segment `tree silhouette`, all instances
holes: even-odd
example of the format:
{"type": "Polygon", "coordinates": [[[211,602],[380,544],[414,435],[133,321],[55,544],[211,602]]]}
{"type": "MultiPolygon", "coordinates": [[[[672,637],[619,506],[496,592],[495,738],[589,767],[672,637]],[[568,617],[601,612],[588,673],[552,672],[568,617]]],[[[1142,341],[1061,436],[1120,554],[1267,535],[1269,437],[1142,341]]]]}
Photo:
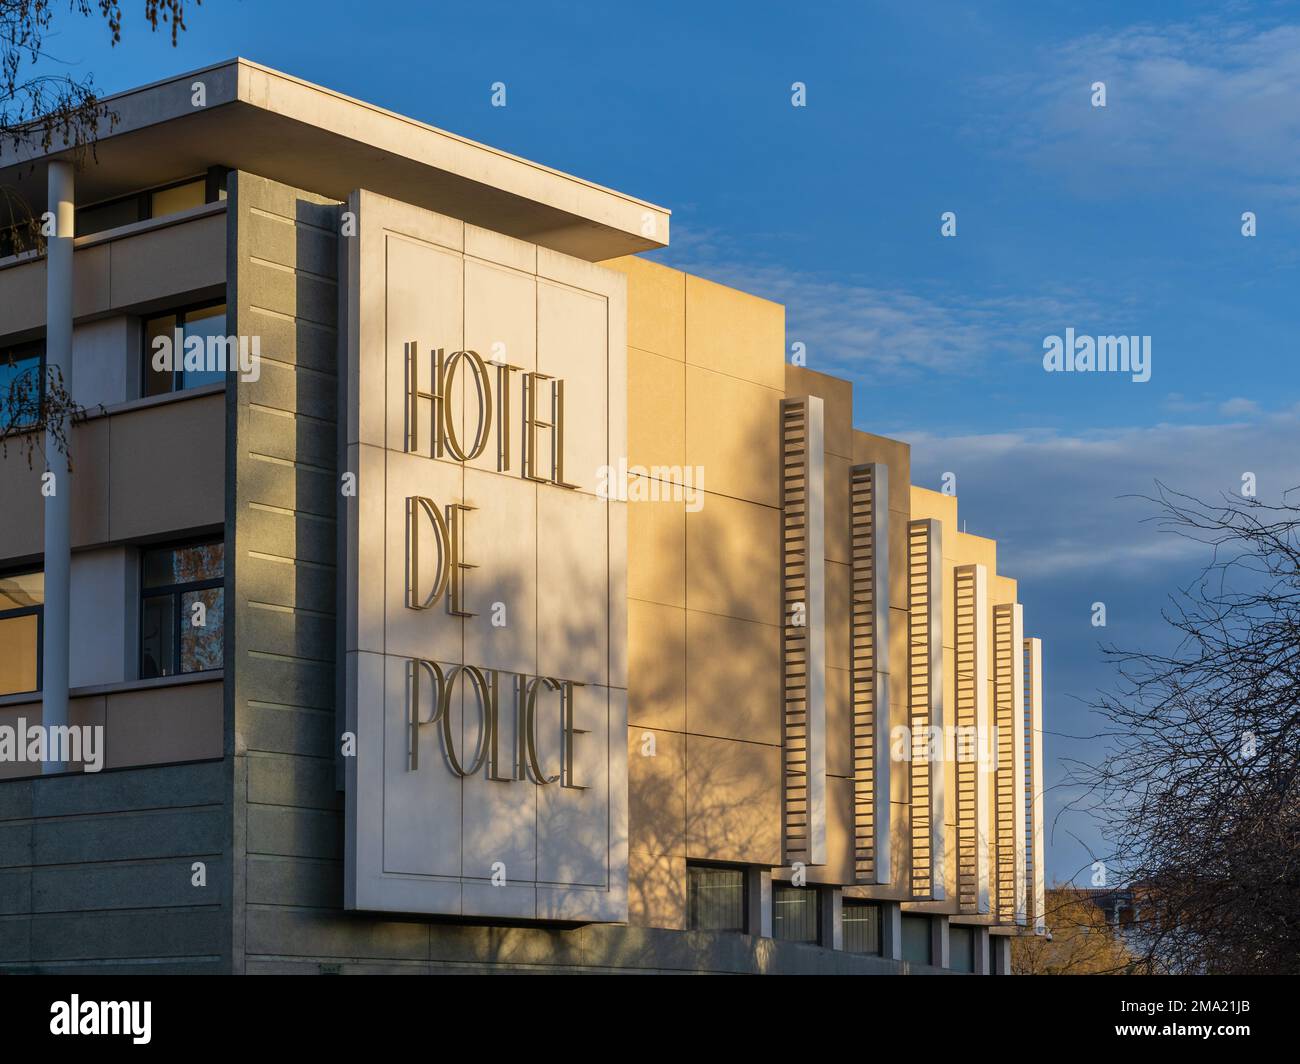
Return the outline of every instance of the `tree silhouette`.
{"type": "Polygon", "coordinates": [[[1284,496],[1278,505],[1226,494],[1216,503],[1206,503],[1157,484],[1155,519],[1165,531],[1206,544],[1212,557],[1197,579],[1174,596],[1163,617],[1183,638],[1170,654],[1104,648],[1121,675],[1119,692],[1101,696],[1093,707],[1107,722],[1108,757],[1098,765],[1073,765],[1072,778],[1087,784],[1089,808],[1103,819],[1112,853],[1107,860],[1111,880],[1126,881],[1141,897],[1140,916],[1127,937],[1157,970],[1210,973],[1300,973],[1300,510],[1284,496]]]}

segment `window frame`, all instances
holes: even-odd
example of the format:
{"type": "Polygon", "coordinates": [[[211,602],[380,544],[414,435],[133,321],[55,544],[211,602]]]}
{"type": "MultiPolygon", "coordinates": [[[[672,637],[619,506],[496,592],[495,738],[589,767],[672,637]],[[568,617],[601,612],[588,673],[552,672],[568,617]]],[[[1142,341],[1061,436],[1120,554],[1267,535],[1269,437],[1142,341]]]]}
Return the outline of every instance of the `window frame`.
{"type": "MultiPolygon", "coordinates": [[[[42,694],[43,690],[44,608],[45,608],[43,590],[41,605],[0,609],[0,621],[35,615],[37,619],[36,660],[36,687],[30,691],[9,692],[1,697],[42,694]]],[[[26,576],[44,572],[43,567],[25,567],[19,569],[0,571],[0,579],[26,576]]]]}
{"type": "Polygon", "coordinates": [[[774,940],[811,945],[821,944],[826,923],[823,900],[823,891],[816,885],[795,886],[791,883],[774,881],[772,885],[772,936],[774,940]],[[809,938],[800,938],[786,937],[778,935],[778,894],[788,892],[801,898],[800,904],[807,905],[803,898],[812,898],[811,907],[814,914],[813,935],[809,938]]]}
{"type": "MultiPolygon", "coordinates": [[[[176,385],[179,378],[183,383],[185,372],[183,366],[179,369],[173,368],[171,372],[171,384],[168,390],[151,394],[146,390],[153,371],[151,363],[152,355],[148,326],[149,322],[162,317],[172,317],[176,319],[176,326],[184,333],[185,316],[193,312],[220,307],[225,307],[223,318],[229,320],[229,306],[226,292],[221,298],[183,304],[140,316],[140,382],[138,391],[141,398],[154,398],[165,395],[176,395],[188,390],[184,384],[176,385]]],[[[173,352],[174,359],[177,353],[173,352]]]]}
{"type": "MultiPolygon", "coordinates": [[[[184,595],[191,592],[226,587],[226,567],[223,535],[209,535],[182,541],[143,545],[138,551],[139,600],[137,625],[138,633],[137,672],[140,679],[176,678],[225,671],[224,646],[221,669],[202,669],[185,672],[182,667],[183,610],[180,604],[184,595]],[[181,550],[218,544],[223,544],[222,577],[165,585],[154,588],[147,587],[145,577],[145,558],[152,552],[181,550]],[[145,606],[148,598],[171,598],[174,608],[172,639],[174,672],[162,672],[156,677],[144,677],[145,636],[144,625],[145,606]]],[[[223,595],[223,636],[225,604],[223,595]]]]}
{"type": "MultiPolygon", "coordinates": [[[[196,173],[184,178],[122,195],[79,206],[76,213],[79,221],[82,211],[88,212],[126,204],[135,204],[135,220],[124,224],[135,224],[167,216],[153,214],[153,195],[202,182],[204,186],[205,203],[213,203],[225,199],[227,182],[230,169],[223,166],[213,166],[200,173],[196,173]]],[[[87,234],[78,223],[75,230],[75,236],[88,236],[112,230],[99,229],[87,234]]]]}
{"type": "MultiPolygon", "coordinates": [[[[33,431],[40,426],[47,397],[47,366],[48,346],[45,336],[37,339],[22,342],[0,345],[0,368],[8,368],[10,359],[14,352],[27,348],[40,348],[38,365],[39,385],[38,412],[37,421],[25,427],[19,427],[14,430],[13,435],[19,435],[33,431]]],[[[5,397],[0,394],[0,402],[5,397]]]]}
{"type": "Polygon", "coordinates": [[[978,949],[978,936],[975,926],[966,924],[954,924],[950,922],[948,931],[949,937],[949,970],[967,974],[975,974],[978,949]],[[964,944],[959,953],[956,942],[961,940],[964,944]],[[960,958],[962,966],[957,965],[960,958]]]}
{"type": "Polygon", "coordinates": [[[850,952],[860,956],[883,956],[884,950],[883,932],[884,918],[883,906],[880,902],[866,899],[854,898],[843,898],[842,903],[841,920],[850,910],[873,910],[875,915],[874,919],[876,947],[874,951],[849,950],[845,945],[845,952],[850,952]]]}
{"type": "Polygon", "coordinates": [[[750,881],[749,870],[746,866],[723,862],[697,861],[687,861],[686,923],[688,931],[701,931],[709,933],[717,933],[748,934],[753,933],[750,924],[750,881]],[[695,871],[722,871],[739,873],[740,879],[740,928],[699,928],[692,926],[691,890],[695,871]]]}

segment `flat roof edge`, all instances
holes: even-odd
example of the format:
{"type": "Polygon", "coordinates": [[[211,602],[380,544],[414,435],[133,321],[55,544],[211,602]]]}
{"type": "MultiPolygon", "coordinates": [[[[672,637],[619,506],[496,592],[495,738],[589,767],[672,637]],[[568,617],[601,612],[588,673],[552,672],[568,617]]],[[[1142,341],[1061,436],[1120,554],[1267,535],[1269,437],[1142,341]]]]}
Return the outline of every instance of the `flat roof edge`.
{"type": "MultiPolygon", "coordinates": [[[[258,172],[255,141],[272,142],[287,121],[300,131],[302,149],[328,151],[330,143],[350,142],[350,165],[365,169],[392,164],[396,183],[419,189],[420,174],[428,173],[430,191],[450,180],[458,184],[460,197],[486,204],[506,195],[514,205],[516,228],[548,233],[561,215],[592,234],[592,253],[630,253],[668,246],[671,211],[654,204],[242,58],[234,58],[104,97],[102,102],[116,114],[116,125],[98,131],[95,163],[106,176],[122,165],[122,154],[112,155],[116,144],[147,152],[164,127],[220,114],[230,116],[222,126],[226,140],[213,145],[213,161],[258,172]],[[202,103],[196,103],[197,82],[203,82],[202,103]]],[[[57,143],[47,150],[27,144],[17,148],[0,144],[0,182],[11,181],[53,159],[69,156],[75,149],[57,143]]],[[[301,168],[279,159],[277,178],[313,190],[311,158],[303,157],[301,168]]],[[[356,186],[372,180],[358,173],[356,186]]],[[[570,233],[559,239],[582,240],[570,233]]],[[[335,183],[348,175],[335,172],[335,183]]]]}

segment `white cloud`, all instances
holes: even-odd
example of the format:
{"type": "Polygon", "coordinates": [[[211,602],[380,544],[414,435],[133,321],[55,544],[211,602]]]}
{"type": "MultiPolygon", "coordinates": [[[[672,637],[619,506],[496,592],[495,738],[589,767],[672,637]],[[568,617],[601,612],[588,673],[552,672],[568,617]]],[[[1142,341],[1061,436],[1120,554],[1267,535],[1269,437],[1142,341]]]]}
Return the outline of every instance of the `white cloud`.
{"type": "Polygon", "coordinates": [[[1056,291],[1029,295],[996,294],[977,297],[939,289],[926,293],[889,288],[787,269],[759,261],[748,261],[729,237],[715,230],[696,230],[682,225],[675,230],[672,249],[655,256],[680,269],[786,305],[788,343],[804,342],[811,362],[819,370],[856,379],[872,373],[898,379],[922,370],[975,376],[1001,358],[1040,358],[1042,337],[1097,311],[1093,300],[1079,291],[1056,291]]]}
{"type": "Polygon", "coordinates": [[[1115,178],[1146,171],[1184,180],[1190,166],[1204,179],[1212,175],[1243,181],[1262,197],[1300,203],[1295,177],[1300,167],[1300,25],[1267,26],[1215,18],[1161,26],[1139,25],[1087,35],[1044,50],[1030,69],[982,83],[999,110],[969,127],[967,132],[1062,174],[1078,188],[1100,188],[1115,178]],[[1096,108],[1091,105],[1091,85],[1098,80],[1106,83],[1107,107],[1096,108]]]}
{"type": "Polygon", "coordinates": [[[1208,500],[1241,490],[1243,473],[1255,473],[1260,499],[1277,499],[1283,491],[1300,486],[1300,411],[1293,409],[1269,415],[1254,414],[1229,424],[1161,425],[1071,434],[1047,431],[945,437],[925,432],[900,432],[912,445],[914,483],[936,483],[943,470],[956,472],[960,515],[969,521],[967,530],[999,540],[999,569],[1011,576],[1041,579],[1072,578],[1090,570],[1148,575],[1152,566],[1204,560],[1205,547],[1162,530],[1150,519],[1155,507],[1135,496],[1152,496],[1157,479],[1173,489],[1208,500]]]}
{"type": "Polygon", "coordinates": [[[1260,410],[1259,406],[1255,401],[1240,397],[1235,397],[1220,404],[1218,412],[1227,417],[1246,416],[1258,414],[1260,410]]]}

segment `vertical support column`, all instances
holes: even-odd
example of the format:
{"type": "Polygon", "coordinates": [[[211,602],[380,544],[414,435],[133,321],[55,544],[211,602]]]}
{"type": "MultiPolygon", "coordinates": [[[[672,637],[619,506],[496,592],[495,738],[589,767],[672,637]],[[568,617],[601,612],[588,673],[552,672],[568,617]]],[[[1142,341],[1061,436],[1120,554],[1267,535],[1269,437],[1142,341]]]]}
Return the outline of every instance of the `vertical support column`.
{"type": "Polygon", "coordinates": [[[843,898],[841,888],[826,886],[820,888],[819,907],[819,945],[826,949],[843,950],[843,898]]]}
{"type": "Polygon", "coordinates": [[[987,927],[978,926],[974,928],[975,937],[974,944],[974,974],[989,975],[991,970],[990,935],[987,927]]]}
{"type": "Polygon", "coordinates": [[[901,902],[881,901],[880,905],[881,917],[881,949],[883,958],[895,961],[901,961],[903,956],[902,941],[901,902]]]}
{"type": "Polygon", "coordinates": [[[820,397],[785,398],[781,404],[782,476],[782,551],[784,711],[783,715],[784,801],[784,840],[786,861],[822,866],[827,862],[826,837],[827,809],[825,679],[825,499],[823,406],[820,397]]]}
{"type": "Polygon", "coordinates": [[[947,969],[951,968],[950,943],[950,921],[948,915],[935,915],[930,919],[931,937],[931,964],[938,968],[947,969]]]}
{"type": "Polygon", "coordinates": [[[945,760],[942,651],[943,620],[942,599],[942,525],[935,519],[921,519],[909,523],[909,703],[912,846],[911,897],[916,900],[944,900],[946,896],[945,875],[945,760]]]}
{"type": "Polygon", "coordinates": [[[772,882],[770,869],[751,867],[746,870],[746,901],[747,905],[746,922],[746,930],[748,934],[768,938],[772,938],[772,882]]]}
{"type": "Polygon", "coordinates": [[[881,462],[854,466],[850,473],[851,615],[850,630],[852,731],[854,780],[855,883],[863,884],[889,884],[892,878],[890,837],[891,823],[890,784],[888,639],[889,631],[889,551],[888,466],[881,462]]]}
{"type": "MultiPolygon", "coordinates": [[[[70,601],[71,535],[70,527],[71,469],[66,455],[59,447],[57,432],[62,429],[66,437],[71,425],[47,422],[45,445],[46,470],[54,477],[44,499],[44,581],[45,591],[43,648],[42,723],[46,728],[69,724],[70,601]]],[[[46,369],[59,368],[66,389],[72,392],[73,272],[73,246],[75,217],[74,170],[71,162],[52,161],[48,170],[48,210],[54,215],[54,230],[47,240],[46,267],[46,369]]],[[[43,764],[45,773],[65,772],[67,763],[50,759],[43,764]]]]}
{"type": "Polygon", "coordinates": [[[1026,720],[1028,791],[1026,798],[1028,810],[1027,864],[1029,915],[1035,934],[1045,934],[1045,891],[1043,794],[1042,667],[1042,641],[1037,638],[1024,639],[1026,720]]]}

